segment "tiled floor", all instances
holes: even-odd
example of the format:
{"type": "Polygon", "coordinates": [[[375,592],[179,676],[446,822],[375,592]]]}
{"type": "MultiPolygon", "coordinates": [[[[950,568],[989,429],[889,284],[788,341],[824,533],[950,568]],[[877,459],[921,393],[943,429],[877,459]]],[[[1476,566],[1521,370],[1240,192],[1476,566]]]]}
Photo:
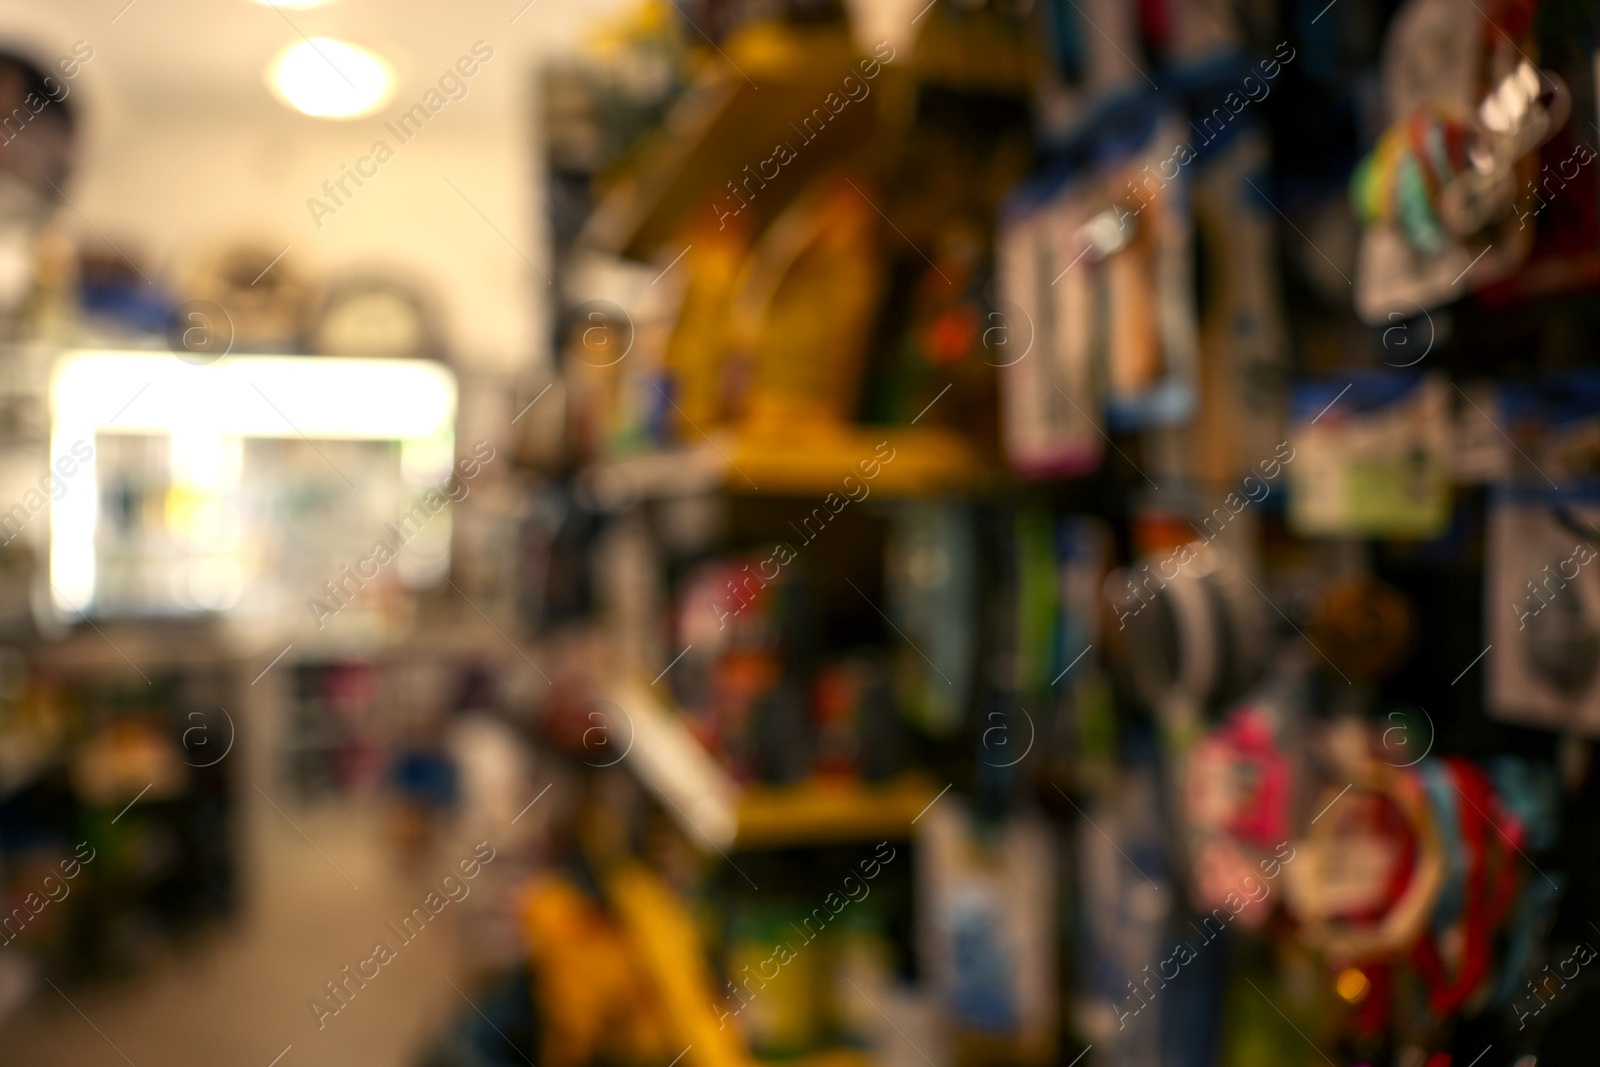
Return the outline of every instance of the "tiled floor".
{"type": "Polygon", "coordinates": [[[245,876],[251,892],[247,913],[235,927],[135,977],[112,985],[70,991],[71,1001],[42,983],[29,1002],[0,1028],[0,1065],[11,1067],[309,1067],[411,1067],[422,1044],[459,1010],[468,1010],[450,983],[458,957],[456,919],[449,907],[411,942],[403,945],[384,927],[420,903],[428,887],[395,874],[380,820],[371,814],[288,811],[302,834],[254,793],[247,815],[252,861],[245,876]],[[308,1001],[345,967],[366,959],[379,939],[397,946],[397,956],[319,1031],[308,1001]]]}

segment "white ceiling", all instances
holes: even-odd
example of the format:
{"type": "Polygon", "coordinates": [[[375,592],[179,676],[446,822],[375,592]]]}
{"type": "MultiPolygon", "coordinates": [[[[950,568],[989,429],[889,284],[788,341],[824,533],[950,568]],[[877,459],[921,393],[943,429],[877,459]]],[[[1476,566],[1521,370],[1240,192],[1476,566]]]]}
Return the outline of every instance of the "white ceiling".
{"type": "MultiPolygon", "coordinates": [[[[305,36],[335,36],[367,47],[389,58],[401,75],[395,99],[414,99],[477,39],[488,43],[507,67],[525,68],[538,57],[570,50],[605,16],[628,6],[627,0],[483,0],[456,4],[413,0],[338,0],[310,10],[280,9],[245,0],[67,0],[52,0],[49,8],[7,0],[0,2],[0,40],[22,42],[43,59],[63,53],[77,39],[90,43],[96,56],[84,69],[95,109],[131,107],[226,111],[247,118],[274,116],[282,107],[266,90],[262,73],[275,52],[305,36]]],[[[519,88],[514,79],[502,78],[473,87],[485,106],[469,108],[467,121],[490,122],[503,113],[519,88]]]]}
{"type": "Polygon", "coordinates": [[[384,263],[422,280],[442,304],[454,350],[467,360],[513,369],[541,356],[545,252],[539,196],[534,71],[541,58],[574,50],[601,20],[630,5],[631,0],[486,0],[456,4],[415,0],[338,0],[313,10],[282,10],[245,0],[52,0],[49,5],[0,0],[0,43],[51,64],[80,40],[94,49],[69,90],[82,118],[78,163],[58,216],[62,226],[90,243],[105,238],[163,272],[167,286],[180,288],[186,262],[229,242],[250,238],[270,247],[293,246],[283,265],[314,281],[349,267],[384,263]],[[394,98],[375,115],[346,122],[307,117],[287,109],[267,89],[263,73],[274,54],[303,35],[346,39],[385,55],[399,73],[394,98]],[[469,81],[469,96],[448,106],[350,205],[317,226],[307,200],[386,134],[382,124],[410,106],[480,39],[495,50],[494,59],[469,81]]]}

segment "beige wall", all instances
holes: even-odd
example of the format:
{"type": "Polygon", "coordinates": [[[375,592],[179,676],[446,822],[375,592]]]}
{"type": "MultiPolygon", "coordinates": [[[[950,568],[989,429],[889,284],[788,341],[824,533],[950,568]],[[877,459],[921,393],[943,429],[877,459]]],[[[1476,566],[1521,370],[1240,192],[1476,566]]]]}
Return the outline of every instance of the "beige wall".
{"type": "Polygon", "coordinates": [[[544,356],[540,324],[549,290],[527,261],[545,269],[546,253],[534,155],[533,73],[540,56],[570,49],[611,3],[537,0],[512,24],[523,1],[445,4],[342,0],[311,11],[280,11],[244,0],[139,0],[119,14],[126,0],[56,0],[50,11],[10,1],[0,4],[0,39],[21,43],[46,60],[84,39],[96,50],[72,87],[87,116],[80,167],[67,193],[89,222],[63,207],[66,227],[92,237],[91,223],[112,240],[166,267],[233,237],[255,235],[265,243],[294,246],[283,262],[312,277],[359,263],[389,262],[426,280],[444,306],[453,349],[469,365],[510,372],[544,356]],[[286,110],[266,89],[262,74],[272,54],[300,38],[296,28],[311,36],[336,36],[379,51],[399,67],[400,83],[391,104],[368,119],[329,122],[286,110]],[[477,39],[495,48],[495,57],[469,82],[470,95],[445,107],[412,142],[401,145],[382,125],[412,103],[477,39]],[[315,227],[305,202],[345,164],[354,164],[382,136],[397,152],[339,213],[315,227]],[[499,230],[499,234],[445,182],[448,177],[499,230]]]}

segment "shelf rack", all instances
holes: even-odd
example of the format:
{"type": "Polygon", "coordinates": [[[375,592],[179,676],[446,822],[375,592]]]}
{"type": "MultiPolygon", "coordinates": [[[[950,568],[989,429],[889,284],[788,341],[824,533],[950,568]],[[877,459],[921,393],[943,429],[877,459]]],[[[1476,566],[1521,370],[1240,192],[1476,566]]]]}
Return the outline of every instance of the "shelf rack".
{"type": "Polygon", "coordinates": [[[755,787],[746,791],[739,801],[735,847],[741,849],[770,848],[849,841],[904,838],[910,834],[913,823],[940,792],[922,776],[907,775],[881,783],[862,783],[853,781],[809,780],[792,785],[755,787]]]}
{"type": "Polygon", "coordinates": [[[872,494],[904,497],[973,490],[991,483],[998,475],[959,434],[937,427],[885,427],[854,425],[813,426],[800,433],[775,434],[752,431],[716,431],[697,444],[608,460],[590,466],[579,483],[602,510],[616,510],[645,499],[685,496],[721,491],[739,495],[762,495],[823,497],[830,492],[845,495],[844,478],[851,475],[867,484],[872,494]],[[892,450],[888,462],[878,460],[880,445],[892,450]],[[862,463],[878,471],[869,479],[863,475],[862,463]]]}
{"type": "Polygon", "coordinates": [[[740,786],[697,740],[680,713],[647,684],[636,681],[615,689],[610,700],[625,711],[633,732],[625,758],[643,783],[665,802],[665,809],[692,842],[717,850],[777,848],[908,836],[915,820],[940,792],[927,778],[910,773],[879,784],[847,780],[812,779],[791,785],[740,786]]]}

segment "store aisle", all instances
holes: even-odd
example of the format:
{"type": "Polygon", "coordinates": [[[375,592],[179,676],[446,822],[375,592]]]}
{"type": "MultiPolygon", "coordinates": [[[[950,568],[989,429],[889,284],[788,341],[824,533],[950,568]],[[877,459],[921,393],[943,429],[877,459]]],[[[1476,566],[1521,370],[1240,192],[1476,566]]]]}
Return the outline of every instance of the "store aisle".
{"type": "Polygon", "coordinates": [[[0,1066],[67,1064],[96,1067],[130,1063],[136,1067],[265,1067],[288,1048],[277,1067],[410,1067],[422,1043],[438,1031],[445,1018],[465,1007],[449,983],[457,957],[457,919],[448,907],[365,986],[336,1017],[325,1018],[320,1033],[308,1002],[314,994],[371,955],[376,940],[398,941],[384,926],[422,902],[427,885],[394,874],[380,816],[368,811],[301,812],[285,808],[305,837],[250,789],[254,804],[247,804],[253,867],[245,880],[254,890],[240,922],[126,982],[70,991],[72,1006],[46,984],[0,1031],[0,1066]]]}

